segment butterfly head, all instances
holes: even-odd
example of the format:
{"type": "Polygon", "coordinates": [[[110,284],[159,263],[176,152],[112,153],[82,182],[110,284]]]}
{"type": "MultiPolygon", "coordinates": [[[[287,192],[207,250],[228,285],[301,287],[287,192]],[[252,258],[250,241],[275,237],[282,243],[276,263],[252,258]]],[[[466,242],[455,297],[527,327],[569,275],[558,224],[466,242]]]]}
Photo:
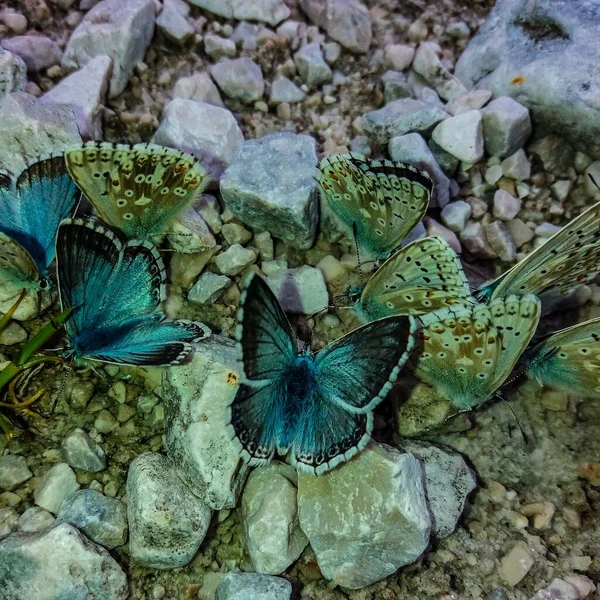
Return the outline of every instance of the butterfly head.
{"type": "Polygon", "coordinates": [[[363,290],[363,286],[349,286],[347,289],[347,296],[352,303],[355,303],[359,301],[363,290]]]}

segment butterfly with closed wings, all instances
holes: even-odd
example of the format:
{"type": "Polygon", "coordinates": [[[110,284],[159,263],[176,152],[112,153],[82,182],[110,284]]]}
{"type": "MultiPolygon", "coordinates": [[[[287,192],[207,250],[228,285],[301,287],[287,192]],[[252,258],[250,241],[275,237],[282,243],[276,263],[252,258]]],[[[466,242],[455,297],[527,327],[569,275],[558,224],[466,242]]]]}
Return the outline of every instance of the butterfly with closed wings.
{"type": "Polygon", "coordinates": [[[115,235],[94,220],[66,219],[59,227],[56,252],[60,299],[63,311],[74,306],[74,311],[65,326],[70,347],[67,354],[77,361],[88,360],[134,365],[157,365],[180,364],[191,356],[194,343],[209,336],[211,332],[202,324],[183,320],[167,321],[159,306],[165,298],[165,268],[158,251],[150,242],[132,240],[123,245],[115,235]]]}
{"type": "Polygon", "coordinates": [[[350,459],[368,443],[373,424],[372,410],[386,397],[414,346],[415,321],[410,317],[391,317],[368,324],[331,343],[314,357],[309,349],[298,354],[296,337],[278,301],[264,280],[255,274],[250,274],[242,291],[236,333],[240,363],[243,373],[242,382],[230,407],[228,429],[244,460],[251,465],[267,464],[276,453],[290,456],[291,464],[299,470],[319,475],[350,459]]]}

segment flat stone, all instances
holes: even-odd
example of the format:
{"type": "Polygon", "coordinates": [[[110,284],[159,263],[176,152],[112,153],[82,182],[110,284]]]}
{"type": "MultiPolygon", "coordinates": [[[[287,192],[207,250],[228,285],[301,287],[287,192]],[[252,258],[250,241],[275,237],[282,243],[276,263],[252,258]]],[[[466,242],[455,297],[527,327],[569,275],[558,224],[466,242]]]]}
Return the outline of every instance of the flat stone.
{"type": "Polygon", "coordinates": [[[516,218],[506,222],[506,226],[513,240],[517,249],[519,248],[533,239],[535,235],[533,230],[520,219],[516,218]]]}
{"type": "Polygon", "coordinates": [[[13,92],[19,91],[23,91],[27,82],[27,68],[22,58],[0,47],[0,106],[5,97],[13,92]]]}
{"type": "Polygon", "coordinates": [[[462,113],[481,109],[492,98],[492,93],[488,90],[483,89],[481,90],[472,90],[461,95],[457,96],[446,104],[445,109],[449,114],[455,116],[462,113]]]}
{"type": "Polygon", "coordinates": [[[271,25],[276,25],[290,16],[290,10],[283,0],[190,0],[191,3],[217,15],[230,19],[233,18],[240,21],[260,21],[269,23],[271,25]]]}
{"type": "Polygon", "coordinates": [[[305,98],[305,93],[289,79],[283,76],[278,76],[272,83],[270,97],[270,102],[273,104],[278,104],[284,102],[291,103],[289,104],[300,102],[305,98]]]}
{"type": "Polygon", "coordinates": [[[415,50],[412,46],[401,44],[387,44],[384,49],[384,57],[388,67],[393,70],[401,72],[409,68],[413,61],[415,54],[415,50]]]}
{"type": "Polygon", "coordinates": [[[317,197],[315,193],[315,169],[317,162],[315,139],[309,136],[290,133],[278,133],[247,141],[237,150],[231,164],[221,179],[220,186],[223,202],[241,222],[259,231],[265,230],[293,247],[308,249],[313,243],[317,221],[317,197]]]}
{"type": "Polygon", "coordinates": [[[522,203],[520,199],[515,197],[511,194],[503,189],[499,189],[494,193],[493,210],[493,214],[494,218],[504,221],[509,221],[515,218],[520,212],[522,203]]]}
{"type": "Polygon", "coordinates": [[[411,97],[412,92],[404,73],[392,70],[388,70],[381,78],[381,81],[384,87],[384,98],[386,105],[396,100],[411,97]]]}
{"type": "Polygon", "coordinates": [[[292,588],[290,583],[284,579],[276,577],[254,573],[248,573],[230,572],[223,577],[217,587],[215,600],[291,600],[292,588]]]}
{"type": "Polygon", "coordinates": [[[227,165],[231,162],[234,151],[243,141],[243,135],[234,117],[230,111],[210,104],[180,98],[176,98],[167,104],[164,110],[160,126],[152,138],[153,142],[190,152],[200,159],[214,181],[218,181],[227,165]]]}
{"type": "Polygon", "coordinates": [[[243,57],[232,60],[225,58],[220,61],[211,67],[211,74],[218,86],[224,94],[230,98],[238,100],[244,103],[249,104],[261,99],[263,95],[265,86],[262,71],[259,65],[247,57],[243,57]]]}
{"type": "Polygon", "coordinates": [[[202,352],[195,353],[191,362],[176,369],[166,369],[163,374],[162,391],[165,407],[165,446],[169,459],[181,478],[194,494],[216,510],[235,507],[249,468],[243,464],[226,428],[228,420],[228,407],[235,397],[240,374],[234,341],[214,335],[202,344],[202,352]]]}
{"type": "Polygon", "coordinates": [[[451,231],[460,233],[465,227],[468,221],[471,216],[472,210],[471,206],[466,202],[462,200],[458,200],[458,201],[447,204],[442,211],[440,216],[443,223],[451,231]]]}
{"type": "Polygon", "coordinates": [[[416,52],[412,65],[412,69],[421,76],[434,88],[441,98],[448,101],[465,94],[467,90],[464,85],[443,66],[437,52],[438,47],[436,43],[428,42],[421,42],[416,52]]]}
{"type": "Polygon", "coordinates": [[[225,252],[220,253],[215,259],[215,263],[220,272],[224,275],[234,276],[239,274],[256,260],[257,256],[256,252],[252,249],[243,247],[239,244],[234,244],[228,248],[225,252]]]}
{"type": "Polygon", "coordinates": [[[20,531],[33,533],[48,529],[53,526],[55,522],[55,518],[51,513],[40,507],[34,506],[24,511],[19,518],[18,529],[20,531]]]}
{"type": "Polygon", "coordinates": [[[49,469],[39,480],[34,492],[35,505],[36,504],[54,514],[58,513],[63,502],[69,495],[78,490],[80,486],[72,469],[65,463],[58,463],[49,469]]]}
{"type": "Polygon", "coordinates": [[[204,72],[198,72],[188,77],[184,77],[177,80],[173,90],[173,97],[193,100],[209,104],[223,108],[225,107],[217,87],[212,80],[209,74],[204,72]]]}
{"type": "Polygon", "coordinates": [[[120,95],[125,89],[136,65],[142,60],[153,36],[155,23],[155,6],[153,0],[130,0],[126,3],[119,0],[103,0],[92,8],[73,32],[63,55],[62,64],[64,68],[71,70],[79,69],[96,57],[106,55],[113,59],[113,69],[110,83],[109,94],[111,98],[120,95]]]}
{"type": "Polygon", "coordinates": [[[521,181],[529,179],[531,172],[531,165],[523,149],[518,149],[517,151],[504,159],[501,164],[503,176],[519,181],[521,181]]]}
{"type": "Polygon", "coordinates": [[[532,127],[528,109],[508,96],[504,96],[495,99],[488,105],[481,110],[484,142],[487,153],[492,156],[505,157],[512,154],[523,147],[531,133],[532,127]]]}
{"type": "Polygon", "coordinates": [[[194,37],[195,30],[187,18],[170,3],[164,3],[161,11],[156,19],[156,29],[172,42],[180,46],[184,45],[194,37]]]}
{"type": "Polygon", "coordinates": [[[329,304],[329,298],[322,272],[318,269],[307,265],[294,269],[290,269],[268,276],[267,283],[278,299],[285,312],[311,315],[325,309],[329,304]]]}
{"type": "Polygon", "coordinates": [[[443,121],[433,130],[432,138],[440,147],[460,160],[464,162],[473,164],[479,161],[483,156],[484,149],[481,123],[482,119],[479,111],[470,111],[447,119],[443,121]]]}
{"type": "Polygon", "coordinates": [[[1,43],[3,48],[11,53],[20,57],[25,63],[28,71],[39,71],[55,65],[60,64],[62,55],[60,47],[56,42],[47,37],[39,35],[25,35],[2,39],[1,43]]]}
{"type": "Polygon", "coordinates": [[[491,246],[488,241],[484,226],[479,222],[472,221],[468,223],[461,233],[460,238],[462,245],[472,254],[481,258],[493,258],[497,257],[497,253],[491,246]]]}
{"type": "Polygon", "coordinates": [[[294,61],[301,78],[309,87],[317,87],[332,80],[332,72],[324,58],[319,44],[315,42],[303,46],[294,56],[294,61]]]}
{"type": "Polygon", "coordinates": [[[447,117],[446,113],[439,108],[411,98],[405,98],[391,102],[380,109],[366,113],[361,120],[361,124],[365,133],[370,139],[379,144],[387,144],[391,138],[413,132],[426,132],[438,123],[447,117]]]}
{"type": "Polygon", "coordinates": [[[485,226],[485,233],[487,241],[492,249],[503,262],[513,262],[516,258],[516,247],[511,235],[505,224],[501,221],[497,220],[485,226]]]}
{"type": "Polygon", "coordinates": [[[127,538],[127,509],[125,504],[119,499],[108,497],[93,489],[82,489],[67,497],[62,504],[56,519],[56,524],[67,523],[71,524],[93,541],[107,549],[111,549],[124,544],[127,538]]]}
{"type": "Polygon", "coordinates": [[[2,586],[4,600],[55,600],[59,598],[85,598],[89,600],[125,600],[129,595],[126,576],[118,564],[105,549],[90,541],[75,528],[67,524],[62,525],[35,533],[22,532],[14,533],[0,540],[0,579],[2,586]]]}
{"type": "Polygon", "coordinates": [[[298,478],[298,503],[301,527],[309,539],[320,569],[324,576],[342,586],[356,590],[381,580],[393,573],[400,567],[413,562],[424,552],[429,542],[431,523],[423,481],[423,471],[418,460],[410,454],[404,454],[388,446],[372,443],[352,460],[335,469],[317,477],[300,472],[298,478]]]}
{"type": "Polygon", "coordinates": [[[61,452],[63,460],[72,467],[92,472],[99,472],[105,470],[107,464],[105,452],[84,430],[77,428],[64,438],[61,447],[61,452]]]}
{"type": "Polygon", "coordinates": [[[203,501],[196,497],[177,475],[166,457],[156,453],[147,452],[138,456],[129,466],[127,481],[129,536],[129,553],[133,561],[142,566],[163,569],[167,569],[184,566],[192,560],[205,536],[210,522],[212,511],[203,501]]]}
{"type": "Polygon", "coordinates": [[[535,230],[535,234],[541,238],[545,238],[546,239],[551,237],[559,231],[560,231],[561,227],[554,224],[548,222],[544,222],[537,226],[535,230]]]}
{"type": "Polygon", "coordinates": [[[516,586],[527,574],[533,565],[535,560],[532,552],[525,542],[519,540],[506,555],[501,560],[499,570],[499,574],[503,581],[512,587],[516,586]]]}
{"type": "Polygon", "coordinates": [[[188,300],[193,303],[200,304],[211,304],[217,301],[231,284],[232,280],[228,277],[210,272],[204,272],[190,290],[188,294],[188,300]]]}
{"type": "Polygon", "coordinates": [[[0,457],[0,489],[7,491],[12,491],[31,478],[33,474],[27,465],[25,457],[18,455],[6,455],[0,457]]]}

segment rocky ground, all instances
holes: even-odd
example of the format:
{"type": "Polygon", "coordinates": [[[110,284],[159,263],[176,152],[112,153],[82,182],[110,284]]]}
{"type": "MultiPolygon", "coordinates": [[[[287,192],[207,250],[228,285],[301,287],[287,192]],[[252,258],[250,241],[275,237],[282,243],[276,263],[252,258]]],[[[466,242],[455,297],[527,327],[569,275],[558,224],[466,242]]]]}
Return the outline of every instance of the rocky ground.
{"type": "MultiPolygon", "coordinates": [[[[493,2],[370,1],[364,6],[352,0],[189,0],[103,0],[7,0],[0,12],[0,165],[18,171],[23,159],[92,139],[125,142],[153,141],[195,153],[213,176],[209,192],[178,222],[165,244],[170,280],[167,314],[205,321],[216,334],[188,366],[168,369],[76,368],[66,374],[48,368],[31,377],[26,393],[48,387],[37,408],[43,417],[18,416],[22,430],[10,444],[0,438],[0,598],[56,599],[68,589],[74,598],[239,600],[243,598],[337,600],[580,600],[600,597],[593,584],[600,579],[599,402],[540,388],[533,382],[518,380],[506,394],[511,406],[497,402],[431,431],[436,418],[430,391],[403,382],[376,412],[376,443],[349,464],[318,480],[300,475],[282,463],[251,472],[240,464],[224,430],[226,401],[235,393],[237,369],[231,344],[241,276],[259,268],[300,330],[318,349],[355,324],[351,310],[307,320],[358,279],[354,250],[316,207],[313,172],[320,156],[349,150],[418,164],[428,169],[437,184],[431,210],[411,236],[441,235],[460,253],[473,286],[511,266],[600,197],[587,175],[600,181],[596,80],[598,9],[587,0],[575,11],[566,0],[500,0],[483,27],[493,2]]],[[[542,332],[599,314],[599,287],[580,287],[560,313],[543,318],[542,332]]],[[[0,349],[6,359],[45,322],[48,315],[30,302],[0,336],[0,349]]]]}

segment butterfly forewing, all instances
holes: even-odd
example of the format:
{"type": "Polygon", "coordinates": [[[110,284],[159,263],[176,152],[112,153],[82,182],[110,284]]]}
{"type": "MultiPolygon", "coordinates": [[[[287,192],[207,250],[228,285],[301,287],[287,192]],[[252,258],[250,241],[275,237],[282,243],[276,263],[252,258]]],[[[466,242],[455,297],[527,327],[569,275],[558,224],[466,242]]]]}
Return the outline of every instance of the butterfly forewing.
{"type": "Polygon", "coordinates": [[[324,200],[350,236],[355,228],[358,246],[366,255],[377,258],[386,257],[395,249],[422,218],[426,211],[433,191],[433,182],[426,172],[404,163],[381,160],[370,160],[358,154],[337,154],[323,158],[319,165],[318,183],[324,200]]]}
{"type": "Polygon", "coordinates": [[[40,275],[37,266],[29,253],[18,243],[10,237],[0,231],[0,285],[14,287],[16,293],[23,288],[36,288],[38,284],[40,275]]]}
{"type": "Polygon", "coordinates": [[[73,148],[65,153],[66,164],[74,180],[88,198],[100,216],[110,225],[120,230],[129,238],[147,239],[152,236],[165,232],[171,221],[200,195],[210,181],[207,173],[193,156],[177,150],[153,144],[139,144],[132,146],[102,142],[89,142],[81,146],[73,148]]]}

